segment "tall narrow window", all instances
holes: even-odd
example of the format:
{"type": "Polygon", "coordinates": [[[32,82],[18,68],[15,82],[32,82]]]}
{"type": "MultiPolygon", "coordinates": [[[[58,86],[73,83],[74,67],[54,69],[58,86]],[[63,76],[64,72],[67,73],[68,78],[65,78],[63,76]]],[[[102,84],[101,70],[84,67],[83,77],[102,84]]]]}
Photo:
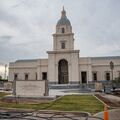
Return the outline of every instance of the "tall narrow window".
{"type": "Polygon", "coordinates": [[[93,72],[93,81],[97,81],[97,72],[93,72]]]}
{"type": "Polygon", "coordinates": [[[110,72],[106,72],[106,80],[108,80],[109,82],[110,78],[110,72]]]}
{"type": "Polygon", "coordinates": [[[47,80],[47,72],[43,72],[42,75],[42,80],[47,80]]]}
{"type": "Polygon", "coordinates": [[[35,73],[35,77],[37,81],[37,73],[35,73]]]}
{"type": "Polygon", "coordinates": [[[28,80],[29,77],[28,74],[25,74],[25,80],[28,80]]]}
{"type": "Polygon", "coordinates": [[[61,44],[61,48],[64,49],[65,49],[65,42],[62,42],[61,44]]]}
{"type": "Polygon", "coordinates": [[[18,74],[14,74],[14,80],[17,80],[18,78],[18,74]]]}
{"type": "Polygon", "coordinates": [[[61,29],[63,34],[64,32],[65,34],[65,29],[64,28],[61,29]]]}
{"type": "Polygon", "coordinates": [[[86,71],[82,71],[81,73],[81,77],[82,83],[87,83],[87,72],[86,71]]]}

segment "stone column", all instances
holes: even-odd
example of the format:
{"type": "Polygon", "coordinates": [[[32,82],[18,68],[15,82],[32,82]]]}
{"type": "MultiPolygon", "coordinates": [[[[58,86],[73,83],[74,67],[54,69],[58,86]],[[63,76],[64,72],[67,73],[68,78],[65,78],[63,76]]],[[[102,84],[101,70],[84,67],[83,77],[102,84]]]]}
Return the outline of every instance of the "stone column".
{"type": "Polygon", "coordinates": [[[72,69],[71,64],[70,62],[68,65],[68,73],[69,79],[68,77],[69,81],[69,85],[70,83],[72,80],[72,78],[71,67],[72,69]]]}
{"type": "Polygon", "coordinates": [[[37,63],[37,80],[41,80],[41,71],[40,64],[40,60],[38,60],[37,63]]]}
{"type": "Polygon", "coordinates": [[[56,63],[55,66],[55,82],[58,83],[58,63],[56,63]]]}
{"type": "Polygon", "coordinates": [[[49,96],[49,85],[47,84],[49,84],[48,80],[45,80],[45,92],[44,96],[49,96]]]}
{"type": "Polygon", "coordinates": [[[92,81],[92,70],[91,59],[89,57],[88,66],[88,79],[87,84],[88,82],[88,81],[92,81]]]}

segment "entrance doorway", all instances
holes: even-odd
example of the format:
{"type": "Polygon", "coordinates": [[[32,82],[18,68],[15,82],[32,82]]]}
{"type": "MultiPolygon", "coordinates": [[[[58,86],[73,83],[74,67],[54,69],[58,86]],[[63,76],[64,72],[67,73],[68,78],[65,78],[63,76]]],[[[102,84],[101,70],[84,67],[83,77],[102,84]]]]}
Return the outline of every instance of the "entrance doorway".
{"type": "Polygon", "coordinates": [[[88,72],[84,71],[82,72],[81,73],[81,77],[82,83],[87,83],[87,73],[88,72]]]}
{"type": "Polygon", "coordinates": [[[58,79],[58,84],[68,84],[69,82],[68,69],[68,62],[65,60],[63,59],[59,61],[58,70],[58,75],[59,81],[58,79]]]}

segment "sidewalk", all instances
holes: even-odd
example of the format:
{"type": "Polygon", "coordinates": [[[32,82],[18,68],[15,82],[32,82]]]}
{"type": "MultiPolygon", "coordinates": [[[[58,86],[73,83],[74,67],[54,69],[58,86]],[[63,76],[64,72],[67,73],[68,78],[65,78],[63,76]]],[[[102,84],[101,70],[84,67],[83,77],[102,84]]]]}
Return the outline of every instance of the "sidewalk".
{"type": "MultiPolygon", "coordinates": [[[[120,120],[120,107],[119,109],[115,109],[111,110],[108,111],[109,116],[109,120],[120,120]]],[[[102,118],[104,118],[103,114],[105,113],[101,112],[94,115],[94,116],[102,118]]]]}
{"type": "Polygon", "coordinates": [[[104,97],[110,100],[111,102],[116,101],[120,102],[120,97],[115,96],[110,94],[103,94],[102,97],[104,97]]]}
{"type": "Polygon", "coordinates": [[[49,95],[52,96],[61,95],[59,96],[70,95],[74,95],[72,94],[77,95],[93,95],[94,93],[93,92],[87,93],[80,92],[79,89],[49,89],[49,95]]]}

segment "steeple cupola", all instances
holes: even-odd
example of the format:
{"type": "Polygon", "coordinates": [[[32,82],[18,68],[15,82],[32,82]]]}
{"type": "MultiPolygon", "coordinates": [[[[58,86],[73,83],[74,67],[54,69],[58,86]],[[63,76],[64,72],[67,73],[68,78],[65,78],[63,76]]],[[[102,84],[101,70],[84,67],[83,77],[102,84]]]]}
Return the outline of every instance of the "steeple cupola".
{"type": "Polygon", "coordinates": [[[63,6],[63,9],[61,13],[61,17],[59,21],[57,22],[57,26],[65,25],[70,26],[71,26],[71,24],[66,15],[66,12],[63,6]]]}
{"type": "Polygon", "coordinates": [[[66,50],[73,50],[74,48],[74,33],[72,33],[72,28],[71,24],[66,15],[66,12],[63,6],[63,9],[61,13],[61,17],[57,23],[56,28],[56,32],[57,33],[53,34],[53,38],[54,42],[53,41],[54,45],[53,50],[65,51],[66,50]]]}
{"type": "Polygon", "coordinates": [[[58,21],[56,27],[56,34],[61,34],[66,33],[64,34],[71,33],[72,33],[72,29],[71,24],[69,20],[66,15],[66,12],[63,6],[63,10],[61,12],[61,17],[58,21]]]}

